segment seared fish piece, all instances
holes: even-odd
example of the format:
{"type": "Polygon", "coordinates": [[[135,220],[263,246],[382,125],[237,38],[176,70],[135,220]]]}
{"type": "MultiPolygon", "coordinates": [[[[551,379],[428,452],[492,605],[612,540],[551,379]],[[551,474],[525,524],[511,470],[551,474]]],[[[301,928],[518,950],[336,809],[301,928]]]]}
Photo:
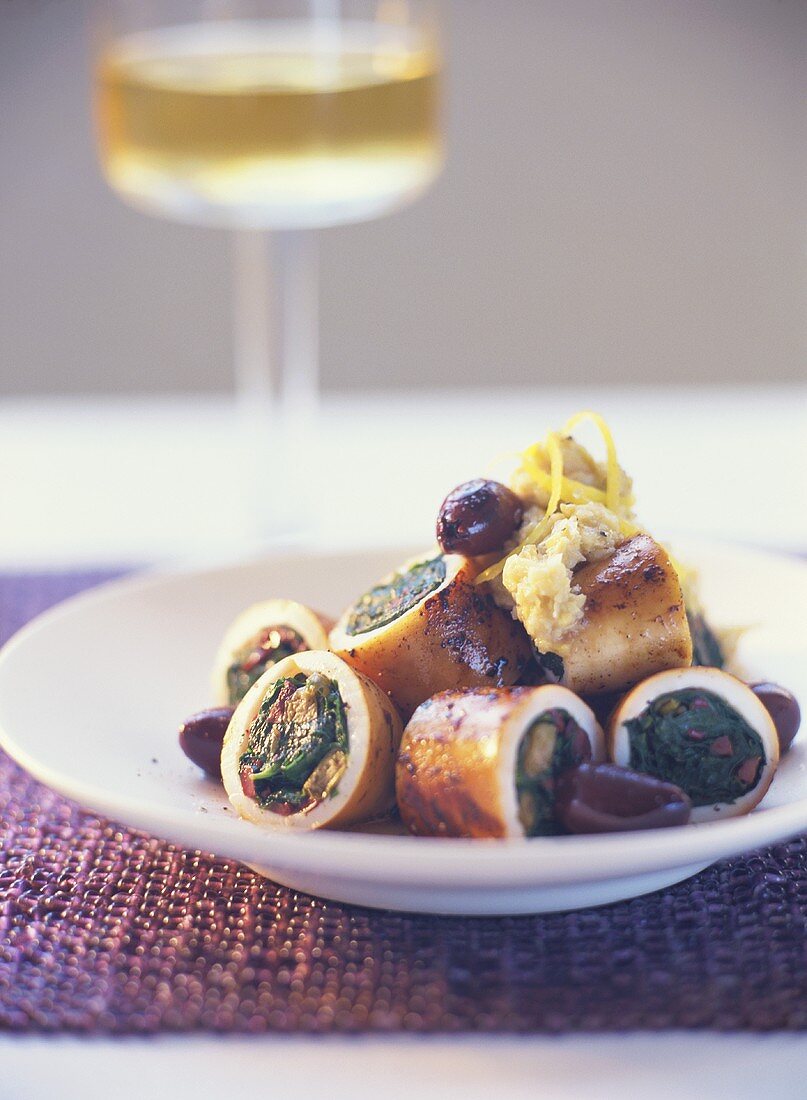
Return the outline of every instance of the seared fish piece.
{"type": "Polygon", "coordinates": [[[780,748],[776,729],[768,710],[749,686],[720,669],[701,667],[663,671],[638,684],[625,698],[609,720],[608,749],[611,760],[679,786],[693,800],[692,822],[701,822],[748,813],[762,798],[770,785],[779,760],[780,748]]]}
{"type": "Polygon", "coordinates": [[[667,552],[648,535],[640,534],[625,542],[603,560],[582,566],[574,573],[574,583],[585,597],[584,614],[563,656],[563,684],[582,694],[596,694],[623,690],[655,672],[670,668],[690,666],[693,657],[692,642],[680,582],[667,552]]]}
{"type": "Polygon", "coordinates": [[[401,817],[411,832],[420,835],[455,837],[519,837],[551,834],[561,831],[554,814],[554,784],[559,773],[586,760],[600,761],[604,758],[603,734],[590,708],[573,693],[557,685],[444,692],[421,704],[405,728],[396,770],[396,791],[401,817]]]}
{"type": "Polygon", "coordinates": [[[406,720],[420,703],[441,690],[467,687],[500,686],[516,683],[532,660],[532,646],[520,623],[497,605],[488,590],[473,583],[480,567],[460,555],[430,555],[409,562],[368,591],[345,612],[330,634],[330,648],[387,692],[406,720]]]}
{"type": "Polygon", "coordinates": [[[222,779],[231,803],[239,815],[268,829],[311,829],[324,826],[347,825],[386,814],[394,804],[394,766],[401,735],[401,721],[389,699],[374,684],[330,652],[314,651],[291,655],[267,670],[248,692],[235,711],[226,732],[221,757],[222,779]]]}

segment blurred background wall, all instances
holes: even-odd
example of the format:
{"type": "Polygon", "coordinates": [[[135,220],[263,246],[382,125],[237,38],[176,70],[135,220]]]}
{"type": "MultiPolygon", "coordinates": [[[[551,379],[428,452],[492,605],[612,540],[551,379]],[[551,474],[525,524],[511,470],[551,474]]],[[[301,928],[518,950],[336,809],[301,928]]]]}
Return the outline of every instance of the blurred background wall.
{"type": "MultiPolygon", "coordinates": [[[[804,184],[807,162],[802,102],[807,13],[805,0],[448,0],[447,8],[449,164],[441,181],[418,205],[380,221],[321,232],[323,381],[328,389],[597,382],[730,383],[794,380],[805,376],[804,184]]],[[[4,0],[0,5],[0,394],[229,390],[231,383],[228,235],[158,221],[128,210],[106,189],[95,164],[89,107],[89,64],[84,5],[73,0],[4,0]]]]}

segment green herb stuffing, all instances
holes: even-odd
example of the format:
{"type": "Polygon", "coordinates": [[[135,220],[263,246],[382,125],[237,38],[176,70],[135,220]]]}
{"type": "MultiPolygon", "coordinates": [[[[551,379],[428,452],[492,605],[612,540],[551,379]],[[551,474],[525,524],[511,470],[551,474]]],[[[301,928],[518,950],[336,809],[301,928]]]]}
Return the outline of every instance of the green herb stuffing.
{"type": "Polygon", "coordinates": [[[693,644],[693,665],[722,668],[725,666],[725,656],[720,641],[702,614],[698,612],[687,612],[687,617],[693,644]]]}
{"type": "Polygon", "coordinates": [[[555,682],[559,683],[563,678],[564,674],[564,663],[563,658],[559,655],[551,652],[547,653],[541,653],[536,650],[536,660],[543,679],[548,682],[555,682]]]}
{"type": "Polygon", "coordinates": [[[239,760],[242,777],[254,786],[256,801],[269,808],[280,806],[302,809],[334,793],[336,782],[344,772],[347,760],[348,738],[345,708],[337,683],[323,676],[299,674],[278,680],[267,694],[248,732],[247,747],[239,760]],[[292,702],[301,690],[306,692],[304,708],[292,702]],[[302,721],[283,717],[287,711],[292,714],[304,714],[302,721]],[[320,772],[323,783],[310,783],[320,772]]]}
{"type": "Polygon", "coordinates": [[[389,582],[375,586],[362,596],[352,608],[346,626],[346,632],[351,635],[357,635],[391,623],[408,611],[442,584],[446,576],[445,558],[439,557],[417,563],[405,572],[395,574],[389,582]]]}
{"type": "Polygon", "coordinates": [[[626,723],[630,741],[630,767],[677,785],[689,795],[695,806],[733,802],[756,785],[766,755],[760,737],[737,711],[719,696],[701,689],[685,689],[660,696],[636,718],[626,723]]]}
{"type": "Polygon", "coordinates": [[[535,719],[523,736],[519,746],[516,769],[516,787],[519,804],[519,816],[528,836],[555,835],[563,831],[555,818],[554,783],[561,772],[580,763],[591,756],[587,735],[567,712],[556,708],[545,712],[535,719]]]}
{"type": "Polygon", "coordinates": [[[228,701],[231,706],[236,706],[252,686],[268,668],[288,656],[302,651],[307,648],[302,636],[287,626],[268,627],[233,655],[233,660],[227,671],[226,678],[228,693],[228,701]]]}

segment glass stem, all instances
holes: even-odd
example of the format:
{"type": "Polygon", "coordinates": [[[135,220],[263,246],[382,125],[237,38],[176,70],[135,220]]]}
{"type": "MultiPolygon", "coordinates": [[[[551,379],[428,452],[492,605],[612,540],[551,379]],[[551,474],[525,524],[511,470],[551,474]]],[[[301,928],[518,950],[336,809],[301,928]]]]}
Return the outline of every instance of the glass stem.
{"type": "Polygon", "coordinates": [[[236,393],[245,458],[241,479],[245,494],[245,523],[249,532],[260,539],[281,537],[297,539],[310,535],[314,519],[311,485],[316,459],[318,396],[318,282],[316,241],[313,231],[284,230],[270,237],[260,230],[238,230],[234,236],[234,337],[236,393]],[[270,246],[274,244],[274,271],[270,259],[270,246]],[[272,500],[272,514],[267,511],[266,500],[272,500]]]}
{"type": "Polygon", "coordinates": [[[283,367],[281,385],[281,397],[284,423],[292,453],[315,448],[317,436],[316,425],[319,403],[319,381],[318,252],[315,230],[287,230],[277,235],[282,319],[281,331],[283,367]],[[304,447],[300,447],[299,440],[304,440],[304,447]]]}
{"type": "Polygon", "coordinates": [[[277,357],[272,338],[273,305],[270,290],[271,282],[267,235],[259,230],[236,230],[233,241],[234,279],[234,351],[236,394],[242,415],[248,420],[264,419],[275,404],[277,357]]]}

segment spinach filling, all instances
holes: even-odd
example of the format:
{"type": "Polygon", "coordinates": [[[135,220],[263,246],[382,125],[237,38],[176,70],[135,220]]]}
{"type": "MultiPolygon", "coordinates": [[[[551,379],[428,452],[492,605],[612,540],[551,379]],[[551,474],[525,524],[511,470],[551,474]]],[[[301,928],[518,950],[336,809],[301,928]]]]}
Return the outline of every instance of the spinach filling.
{"type": "Polygon", "coordinates": [[[306,809],[336,793],[339,781],[347,767],[348,737],[345,706],[336,682],[316,673],[308,675],[302,673],[275,681],[266,696],[248,732],[246,749],[239,761],[242,790],[264,807],[278,813],[287,814],[306,809]]]}
{"type": "Polygon", "coordinates": [[[526,731],[519,745],[516,768],[516,786],[520,820],[527,836],[554,835],[564,831],[555,818],[555,781],[561,772],[591,758],[591,747],[586,733],[565,710],[554,708],[539,715],[526,731]]]}
{"type": "Polygon", "coordinates": [[[446,565],[443,556],[417,563],[404,572],[396,573],[388,582],[375,586],[363,595],[354,605],[349,615],[346,627],[346,634],[357,635],[387,625],[399,618],[442,584],[446,576],[446,565]]]}
{"type": "Polygon", "coordinates": [[[721,697],[702,689],[684,689],[659,696],[636,718],[626,722],[630,743],[630,766],[636,770],[678,785],[688,794],[695,806],[734,802],[757,784],[765,758],[764,746],[759,736],[738,712],[721,697]]]}
{"type": "Polygon", "coordinates": [[[725,656],[720,641],[702,614],[698,612],[686,612],[693,645],[692,665],[723,668],[725,664],[725,656]]]}
{"type": "Polygon", "coordinates": [[[301,652],[307,648],[305,641],[299,634],[288,626],[279,625],[267,627],[236,652],[226,674],[228,701],[231,706],[236,706],[267,668],[290,655],[301,652]]]}
{"type": "Polygon", "coordinates": [[[541,682],[558,683],[563,679],[564,673],[564,662],[561,656],[552,652],[544,653],[535,650],[535,655],[536,661],[541,677],[541,682]]]}

